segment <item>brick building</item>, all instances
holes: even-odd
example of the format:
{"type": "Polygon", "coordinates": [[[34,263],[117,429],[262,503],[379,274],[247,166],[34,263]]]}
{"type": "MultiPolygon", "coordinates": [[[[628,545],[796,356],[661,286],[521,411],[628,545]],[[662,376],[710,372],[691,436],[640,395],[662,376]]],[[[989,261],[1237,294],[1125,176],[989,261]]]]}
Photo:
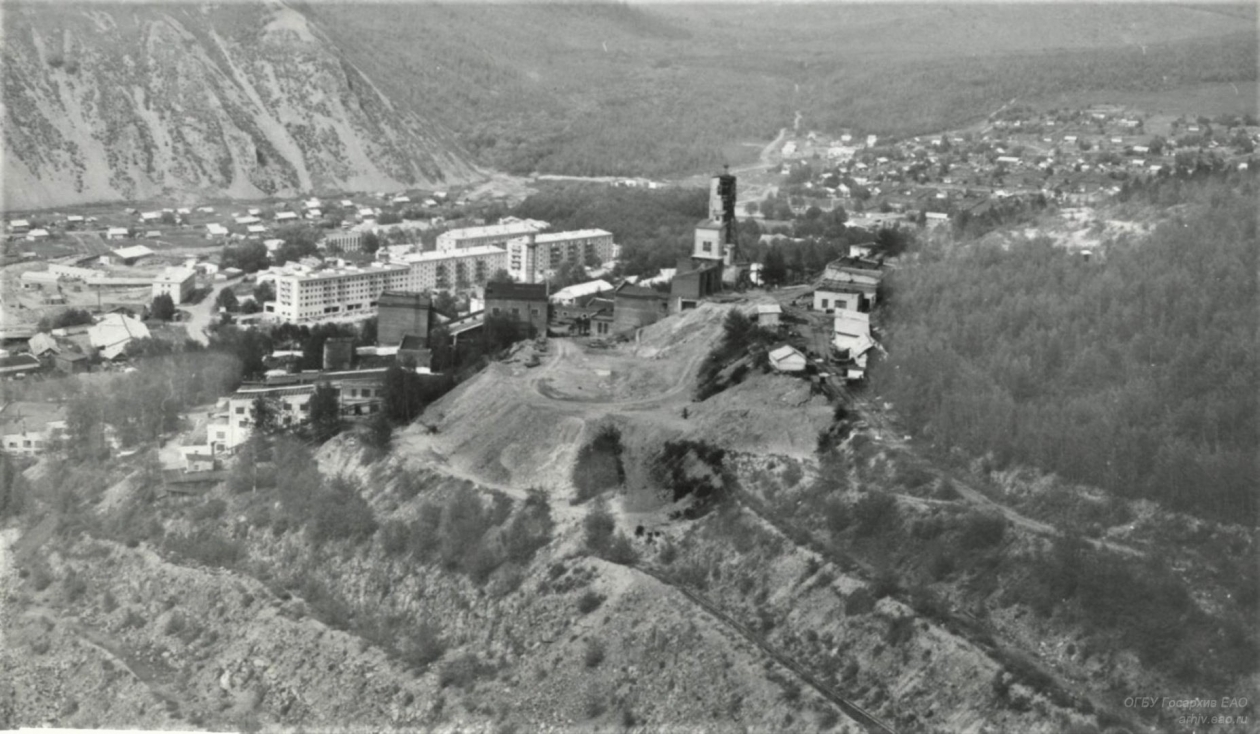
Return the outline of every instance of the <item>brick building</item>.
{"type": "Polygon", "coordinates": [[[668,314],[668,296],[662,292],[624,283],[614,291],[613,332],[618,333],[629,332],[654,323],[668,314]]]}
{"type": "Polygon", "coordinates": [[[547,288],[544,284],[497,283],[487,283],[485,290],[485,311],[487,315],[505,314],[526,322],[533,328],[536,335],[546,335],[549,314],[547,288]]]}

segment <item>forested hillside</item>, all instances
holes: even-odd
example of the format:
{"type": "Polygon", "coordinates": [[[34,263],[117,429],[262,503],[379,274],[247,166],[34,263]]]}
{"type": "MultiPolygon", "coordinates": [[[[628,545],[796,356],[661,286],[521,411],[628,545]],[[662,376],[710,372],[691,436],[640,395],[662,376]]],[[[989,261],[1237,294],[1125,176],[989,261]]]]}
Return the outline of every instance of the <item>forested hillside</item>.
{"type": "Polygon", "coordinates": [[[793,4],[790,9],[770,4],[469,4],[373,5],[370,14],[355,4],[307,6],[303,8],[390,97],[436,114],[483,163],[515,173],[666,176],[702,171],[753,156],[756,147],[740,144],[768,140],[800,110],[802,128],[834,132],[850,127],[883,135],[907,135],[947,129],[982,118],[1011,99],[1096,90],[1159,91],[1207,82],[1255,80],[1255,6],[1227,5],[1214,7],[994,4],[960,5],[793,4]]]}
{"type": "Polygon", "coordinates": [[[1255,174],[1237,173],[1194,181],[1166,179],[1129,193],[1129,207],[1145,201],[1148,213],[1168,207],[1171,196],[1181,202],[1147,239],[1111,243],[1091,263],[1042,239],[1015,246],[927,246],[891,275],[887,362],[875,370],[876,388],[892,401],[907,424],[940,445],[994,456],[999,463],[1030,463],[1073,480],[1103,487],[1125,497],[1154,499],[1171,508],[1227,522],[1251,523],[1256,519],[1257,363],[1255,344],[1257,245],[1255,174]]]}

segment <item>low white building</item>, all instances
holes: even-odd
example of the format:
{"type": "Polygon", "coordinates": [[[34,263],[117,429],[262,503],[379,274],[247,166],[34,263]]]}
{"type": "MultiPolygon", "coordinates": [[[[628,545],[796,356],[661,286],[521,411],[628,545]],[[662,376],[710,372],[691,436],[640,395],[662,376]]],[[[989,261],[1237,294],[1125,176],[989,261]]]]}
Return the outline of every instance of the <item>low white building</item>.
{"type": "Polygon", "coordinates": [[[53,441],[65,435],[66,427],[66,409],[59,404],[20,401],[9,403],[0,408],[0,451],[11,455],[34,456],[40,454],[48,448],[53,441]]]}

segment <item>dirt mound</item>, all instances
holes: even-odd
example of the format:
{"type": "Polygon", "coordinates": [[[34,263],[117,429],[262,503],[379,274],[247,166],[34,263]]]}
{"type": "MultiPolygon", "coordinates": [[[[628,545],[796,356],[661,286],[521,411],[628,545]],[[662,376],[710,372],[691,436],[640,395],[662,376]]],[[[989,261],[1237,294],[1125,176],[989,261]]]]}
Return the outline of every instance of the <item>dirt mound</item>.
{"type": "Polygon", "coordinates": [[[739,451],[792,456],[796,458],[808,458],[814,455],[818,434],[831,424],[833,411],[824,395],[812,393],[811,384],[803,380],[772,374],[754,376],[702,402],[688,407],[689,420],[697,426],[697,437],[722,447],[739,451]]]}

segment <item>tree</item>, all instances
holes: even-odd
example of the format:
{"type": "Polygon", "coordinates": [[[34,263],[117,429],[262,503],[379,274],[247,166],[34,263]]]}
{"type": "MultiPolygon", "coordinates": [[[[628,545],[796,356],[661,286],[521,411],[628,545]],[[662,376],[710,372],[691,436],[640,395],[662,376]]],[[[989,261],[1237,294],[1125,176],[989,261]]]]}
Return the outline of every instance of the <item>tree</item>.
{"type": "Polygon", "coordinates": [[[164,224],[169,226],[173,226],[177,224],[177,218],[173,211],[163,211],[159,220],[164,224]]]}
{"type": "Polygon", "coordinates": [[[749,216],[757,214],[759,210],[759,206],[758,202],[754,201],[750,201],[745,204],[745,211],[749,216]]]}
{"type": "Polygon", "coordinates": [[[284,242],[276,251],[274,259],[277,265],[316,255],[318,251],[317,244],[321,234],[318,229],[309,225],[298,224],[284,227],[276,231],[276,236],[284,242]]]}
{"type": "Polygon", "coordinates": [[[254,314],[263,311],[263,306],[255,299],[244,301],[240,308],[241,313],[246,314],[254,314]]]}
{"type": "Polygon", "coordinates": [[[373,232],[365,232],[361,239],[361,247],[363,251],[369,254],[374,254],[381,248],[381,239],[373,232]]]}
{"type": "Polygon", "coordinates": [[[251,409],[254,430],[258,433],[264,435],[274,433],[278,426],[277,410],[274,405],[265,398],[260,396],[253,401],[251,409]]]}
{"type": "Polygon", "coordinates": [[[763,262],[762,279],[765,284],[776,286],[783,284],[786,280],[787,271],[786,263],[780,248],[772,247],[767,252],[763,262]]]}
{"type": "Polygon", "coordinates": [[[163,321],[170,321],[175,317],[176,311],[172,297],[168,294],[163,293],[155,297],[151,302],[150,311],[152,318],[163,321]]]}
{"type": "Polygon", "coordinates": [[[367,424],[367,429],[363,436],[365,443],[372,448],[382,451],[388,450],[392,437],[392,425],[386,413],[382,411],[373,415],[367,424]]]}
{"type": "Polygon", "coordinates": [[[236,312],[239,308],[239,302],[234,291],[230,288],[223,288],[220,292],[216,299],[216,304],[221,310],[229,312],[236,312]]]}
{"type": "Polygon", "coordinates": [[[488,282],[498,284],[511,283],[515,282],[511,275],[506,269],[500,268],[493,273],[488,282]]]}
{"type": "Polygon", "coordinates": [[[271,281],[265,281],[259,283],[254,289],[253,294],[256,301],[263,303],[276,300],[275,288],[271,281]]]}
{"type": "Polygon", "coordinates": [[[316,389],[311,399],[310,408],[310,415],[312,427],[316,440],[323,442],[329,440],[341,430],[342,422],[337,389],[329,385],[320,385],[316,389]]]}
{"type": "Polygon", "coordinates": [[[251,242],[236,246],[224,247],[221,264],[224,269],[235,268],[247,273],[252,273],[267,267],[269,261],[266,247],[262,244],[257,242],[251,242]]]}

